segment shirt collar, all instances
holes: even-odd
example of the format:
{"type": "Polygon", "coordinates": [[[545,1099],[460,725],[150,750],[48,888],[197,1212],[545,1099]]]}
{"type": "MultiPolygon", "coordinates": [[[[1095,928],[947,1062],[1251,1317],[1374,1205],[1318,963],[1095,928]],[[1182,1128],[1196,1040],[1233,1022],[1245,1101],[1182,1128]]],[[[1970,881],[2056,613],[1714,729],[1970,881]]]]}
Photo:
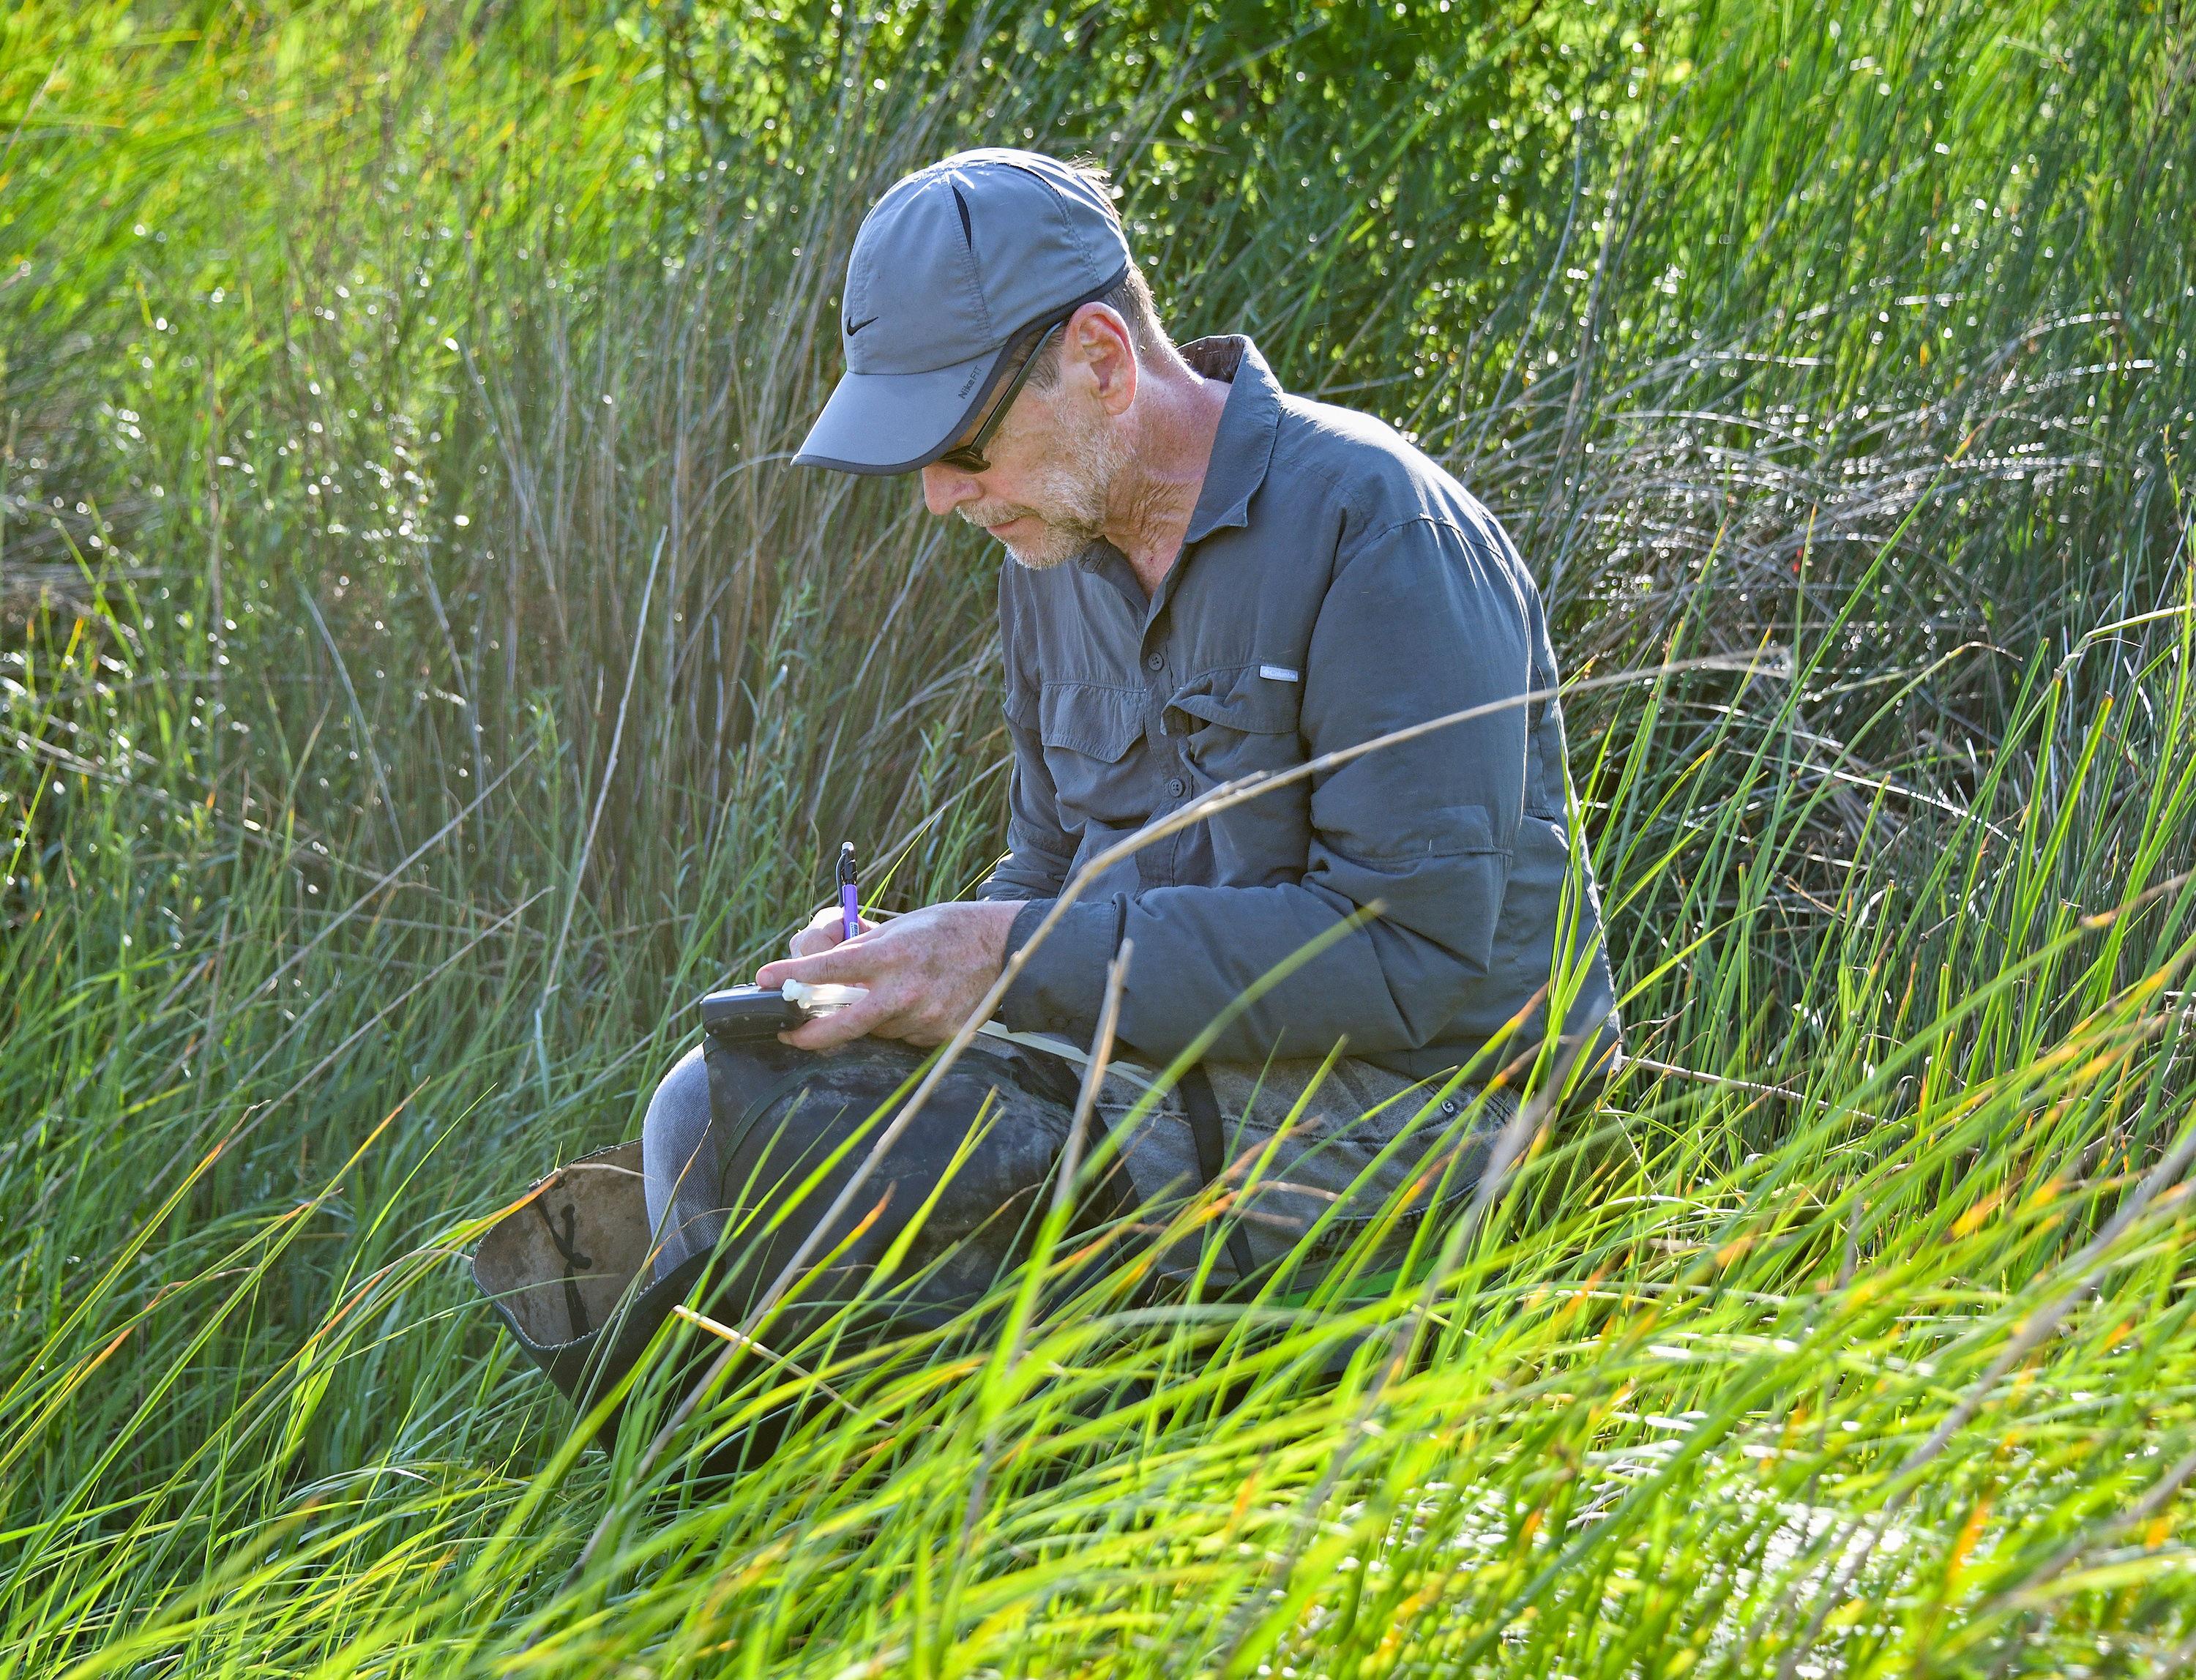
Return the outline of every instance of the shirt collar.
{"type": "Polygon", "coordinates": [[[1248,525],[1248,503],[1262,484],[1268,469],[1280,415],[1280,387],[1251,340],[1244,335],[1224,335],[1198,339],[1178,348],[1185,361],[1199,374],[1230,384],[1199,495],[1184,537],[1185,546],[1196,543],[1218,528],[1248,525]]]}

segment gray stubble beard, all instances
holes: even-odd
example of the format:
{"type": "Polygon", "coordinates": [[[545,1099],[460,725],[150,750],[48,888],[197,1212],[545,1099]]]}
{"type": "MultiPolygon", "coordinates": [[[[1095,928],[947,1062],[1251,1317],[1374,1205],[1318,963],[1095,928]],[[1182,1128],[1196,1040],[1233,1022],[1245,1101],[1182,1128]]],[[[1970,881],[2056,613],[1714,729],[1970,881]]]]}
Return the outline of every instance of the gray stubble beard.
{"type": "MultiPolygon", "coordinates": [[[[1045,534],[1034,546],[1004,544],[1012,559],[1032,571],[1049,570],[1078,557],[1102,535],[1114,486],[1131,453],[1111,426],[1098,421],[1060,438],[1039,488],[1044,505],[1014,505],[1017,514],[1038,519],[1045,534]]],[[[1008,522],[1002,520],[970,519],[974,523],[1008,522]]],[[[964,506],[961,517],[969,520],[970,510],[964,506]]]]}

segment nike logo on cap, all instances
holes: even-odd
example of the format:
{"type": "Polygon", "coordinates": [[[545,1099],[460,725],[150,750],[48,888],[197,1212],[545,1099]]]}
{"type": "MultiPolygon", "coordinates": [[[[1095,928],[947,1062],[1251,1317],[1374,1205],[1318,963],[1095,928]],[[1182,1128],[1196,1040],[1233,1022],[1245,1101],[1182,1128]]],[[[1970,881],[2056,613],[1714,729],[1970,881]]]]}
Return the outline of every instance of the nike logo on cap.
{"type": "Polygon", "coordinates": [[[852,337],[881,317],[874,315],[861,321],[848,324],[846,328],[847,336],[852,337]]]}

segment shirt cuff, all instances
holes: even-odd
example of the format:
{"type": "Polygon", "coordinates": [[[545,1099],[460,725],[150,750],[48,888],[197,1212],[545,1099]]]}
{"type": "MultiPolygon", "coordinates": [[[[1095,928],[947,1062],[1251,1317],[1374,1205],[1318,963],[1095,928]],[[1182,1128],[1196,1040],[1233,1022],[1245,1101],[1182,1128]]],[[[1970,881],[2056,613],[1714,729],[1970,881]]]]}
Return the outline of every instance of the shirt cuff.
{"type": "MultiPolygon", "coordinates": [[[[1017,975],[1003,1000],[999,1014],[1010,1031],[1057,1033],[1085,1039],[1095,1033],[1103,997],[1106,969],[1118,948],[1124,904],[1117,902],[1071,905],[1017,975]]],[[[1026,903],[1010,927],[1005,954],[1009,960],[1023,948],[1053,908],[1053,899],[1038,899],[1026,903]]]]}

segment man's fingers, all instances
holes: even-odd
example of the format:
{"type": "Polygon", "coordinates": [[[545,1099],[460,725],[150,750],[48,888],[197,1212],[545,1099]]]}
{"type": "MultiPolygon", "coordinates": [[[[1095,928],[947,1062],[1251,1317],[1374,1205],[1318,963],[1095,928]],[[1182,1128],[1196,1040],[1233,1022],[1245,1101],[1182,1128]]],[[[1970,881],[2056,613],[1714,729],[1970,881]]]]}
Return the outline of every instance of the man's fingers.
{"type": "Polygon", "coordinates": [[[806,984],[831,983],[859,984],[870,970],[866,951],[840,944],[826,950],[773,961],[757,971],[755,984],[766,989],[781,985],[789,978],[806,984]]]}
{"type": "MultiPolygon", "coordinates": [[[[835,920],[828,925],[818,925],[802,929],[793,937],[789,944],[789,957],[796,959],[818,955],[836,948],[847,941],[841,924],[835,920]]],[[[876,931],[872,926],[864,923],[858,932],[856,938],[860,938],[876,931]]]]}
{"type": "Polygon", "coordinates": [[[797,1030],[778,1034],[780,1042],[790,1047],[812,1052],[828,1049],[861,1036],[858,1029],[839,1025],[846,1012],[841,1011],[811,1020],[797,1030]]]}
{"type": "MultiPolygon", "coordinates": [[[[795,932],[789,942],[789,955],[797,958],[819,954],[837,945],[845,939],[843,913],[837,906],[829,906],[817,910],[809,923],[795,932]]],[[[864,921],[858,923],[858,932],[871,932],[871,925],[864,921]]]]}
{"type": "Polygon", "coordinates": [[[826,1049],[869,1034],[876,1026],[888,1022],[896,1013],[887,1005],[881,1002],[874,996],[811,1020],[794,1031],[778,1035],[782,1042],[795,1048],[814,1051],[826,1049]]]}

